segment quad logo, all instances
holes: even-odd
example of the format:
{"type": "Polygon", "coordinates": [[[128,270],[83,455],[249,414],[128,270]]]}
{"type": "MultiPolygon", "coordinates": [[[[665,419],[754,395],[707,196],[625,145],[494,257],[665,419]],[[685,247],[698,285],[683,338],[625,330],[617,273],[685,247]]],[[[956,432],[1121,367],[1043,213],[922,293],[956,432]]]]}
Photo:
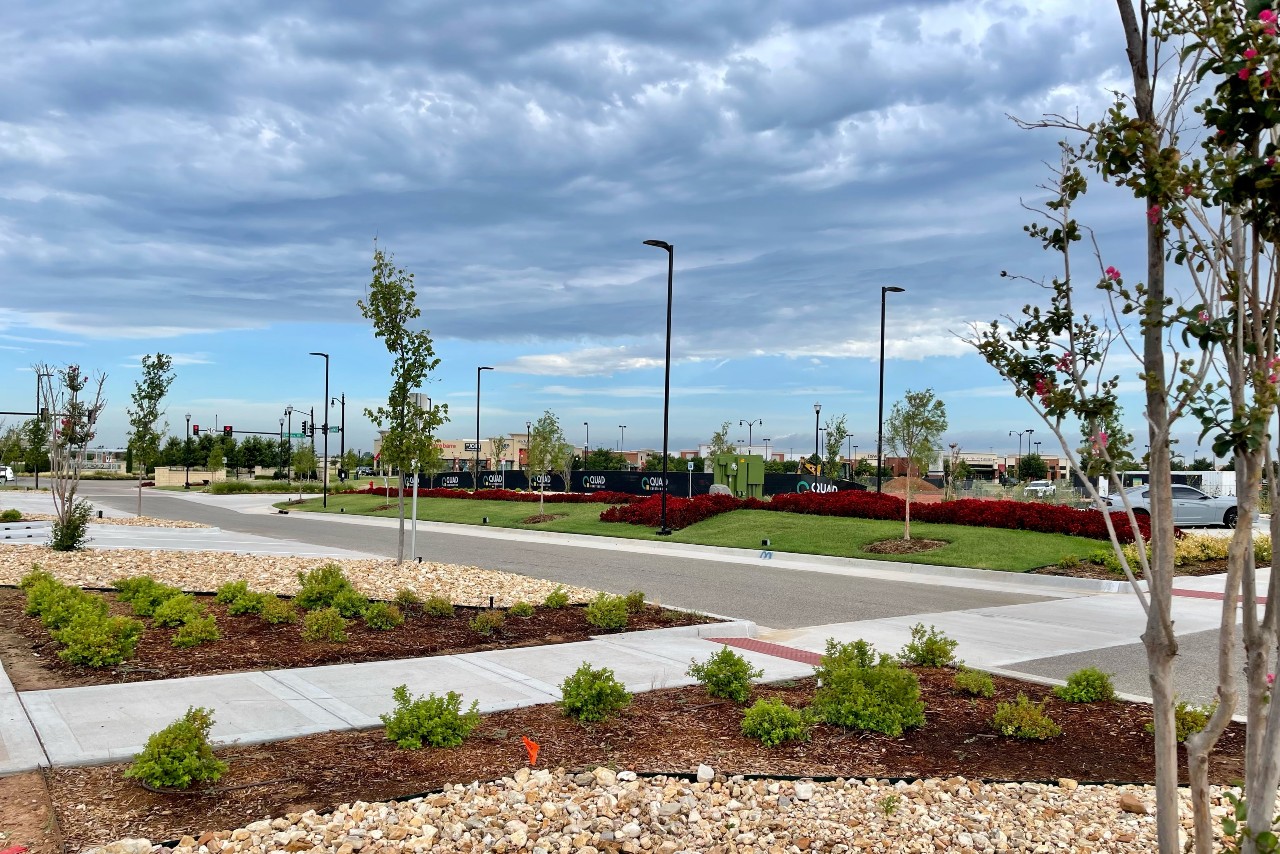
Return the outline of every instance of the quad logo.
{"type": "Polygon", "coordinates": [[[840,491],[836,485],[827,483],[815,483],[811,484],[805,480],[801,480],[797,483],[796,490],[797,494],[810,491],[820,493],[829,493],[840,491]]]}

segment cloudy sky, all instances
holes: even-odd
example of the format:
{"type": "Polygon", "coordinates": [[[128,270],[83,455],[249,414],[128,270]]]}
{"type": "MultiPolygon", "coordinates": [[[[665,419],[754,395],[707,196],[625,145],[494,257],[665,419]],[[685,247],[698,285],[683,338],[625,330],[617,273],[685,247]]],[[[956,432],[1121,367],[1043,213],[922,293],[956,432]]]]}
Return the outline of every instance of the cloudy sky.
{"type": "MultiPolygon", "coordinates": [[[[957,336],[1034,298],[1032,286],[999,277],[1000,269],[1051,276],[1054,262],[1021,234],[1056,151],[1056,133],[1019,131],[1006,116],[1076,111],[1096,116],[1125,81],[1117,12],[1111,0],[828,0],[616,3],[599,0],[307,0],[166,0],[8,0],[0,15],[0,391],[6,411],[34,405],[33,362],[74,363],[109,374],[102,442],[123,442],[127,401],[144,353],[169,352],[178,364],[167,419],[181,433],[185,412],[201,425],[276,432],[284,407],[322,406],[324,365],[308,351],[331,353],[331,394],[347,396],[348,446],[370,448],[374,431],[359,411],[387,392],[389,358],[355,305],[368,283],[374,238],[416,276],[423,318],[443,359],[426,392],[451,407],[450,438],[474,435],[476,366],[495,366],[484,378],[482,434],[517,431],[546,408],[559,415],[571,440],[599,445],[638,447],[661,447],[666,258],[647,238],[675,244],[671,447],[704,442],[721,421],[760,420],[752,435],[800,452],[813,448],[814,405],[847,417],[861,454],[875,444],[880,286],[893,283],[887,328],[886,401],[931,385],[948,404],[952,440],[971,450],[1014,450],[1008,431],[1042,426],[957,336]]],[[[1102,191],[1085,208],[1110,263],[1137,269],[1139,203],[1102,191]]],[[[1136,398],[1127,421],[1141,427],[1136,398]]]]}

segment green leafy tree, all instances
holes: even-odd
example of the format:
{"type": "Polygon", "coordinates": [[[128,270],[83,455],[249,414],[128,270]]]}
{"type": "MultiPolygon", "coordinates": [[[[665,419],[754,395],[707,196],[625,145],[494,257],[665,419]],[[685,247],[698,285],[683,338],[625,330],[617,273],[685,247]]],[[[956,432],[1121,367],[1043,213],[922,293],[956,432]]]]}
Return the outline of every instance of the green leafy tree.
{"type": "Polygon", "coordinates": [[[556,416],[551,411],[546,411],[531,427],[528,446],[526,472],[531,489],[537,483],[540,498],[539,515],[543,515],[546,477],[549,472],[561,468],[566,446],[564,434],[556,416]]]}
{"type": "Polygon", "coordinates": [[[1084,442],[1077,452],[1080,458],[1080,468],[1091,478],[1108,475],[1112,472],[1134,471],[1140,467],[1133,454],[1134,436],[1122,427],[1122,408],[1118,403],[1112,408],[1108,408],[1081,422],[1081,426],[1084,442]]]}
{"type": "Polygon", "coordinates": [[[24,440],[24,431],[22,426],[16,425],[11,425],[3,428],[3,432],[0,432],[0,463],[11,464],[22,459],[24,452],[23,444],[24,440]]]}
{"type": "Polygon", "coordinates": [[[299,480],[310,480],[318,465],[318,457],[307,441],[299,441],[295,446],[292,457],[292,464],[296,475],[299,480]]]}
{"type": "MultiPolygon", "coordinates": [[[[447,420],[447,406],[433,404],[423,410],[415,393],[439,364],[429,331],[410,327],[422,315],[417,305],[413,274],[395,266],[391,256],[375,245],[371,282],[365,299],[356,301],[363,316],[372,322],[375,336],[383,341],[392,359],[391,384],[386,404],[373,409],[365,408],[364,413],[378,428],[386,429],[381,450],[382,463],[404,473],[413,459],[422,460],[435,430],[447,420]]],[[[398,491],[399,516],[397,562],[404,562],[405,531],[404,495],[402,487],[398,491]]]]}
{"type": "Polygon", "coordinates": [[[48,470],[50,466],[50,460],[48,451],[50,434],[50,428],[48,420],[37,417],[28,420],[24,426],[24,446],[23,461],[27,472],[35,472],[48,470]]]}
{"type": "MultiPolygon", "coordinates": [[[[663,467],[663,456],[659,454],[648,456],[641,470],[648,473],[657,472],[661,472],[663,467]]],[[[669,473],[678,471],[683,473],[687,468],[687,464],[692,460],[683,460],[673,455],[667,454],[667,469],[669,473]]]]}
{"type": "Polygon", "coordinates": [[[713,458],[721,454],[732,454],[737,453],[737,448],[728,438],[732,429],[729,421],[724,421],[718,431],[714,432],[709,443],[708,457],[713,458]]]}
{"type": "Polygon", "coordinates": [[[495,471],[503,471],[503,478],[502,482],[505,488],[505,468],[503,463],[504,457],[511,446],[506,436],[498,435],[489,438],[490,450],[491,469],[495,471]]]}
{"type": "Polygon", "coordinates": [[[1214,463],[1211,459],[1195,456],[1188,470],[1195,471],[1214,471],[1214,463]]]}
{"type": "Polygon", "coordinates": [[[1017,467],[1017,477],[1023,481],[1047,478],[1048,473],[1048,466],[1042,457],[1037,453],[1032,452],[1020,458],[1017,467]]]}
{"type": "Polygon", "coordinates": [[[162,430],[167,432],[167,423],[162,429],[157,426],[164,413],[161,404],[175,378],[172,368],[172,357],[162,353],[146,354],[141,359],[142,377],[138,379],[131,397],[133,406],[127,410],[130,428],[128,444],[138,476],[137,501],[137,515],[142,516],[142,485],[149,465],[154,464],[159,455],[159,444],[162,430]]]}
{"type": "Polygon", "coordinates": [[[347,471],[349,476],[354,476],[355,469],[360,465],[358,453],[353,449],[348,449],[342,457],[341,467],[347,471]]]}
{"type": "Polygon", "coordinates": [[[212,441],[208,454],[206,465],[207,469],[212,473],[222,470],[225,466],[225,456],[221,439],[216,439],[212,441]]]}
{"type": "Polygon", "coordinates": [[[184,440],[174,436],[169,436],[161,448],[157,464],[161,466],[184,466],[184,440]]]}
{"type": "Polygon", "coordinates": [[[70,365],[58,370],[47,364],[38,364],[32,367],[40,379],[42,407],[47,408],[51,432],[48,442],[52,499],[55,507],[54,537],[58,540],[60,530],[70,534],[87,512],[88,503],[76,501],[81,472],[89,446],[96,435],[97,421],[107,403],[102,393],[106,378],[104,373],[90,375],[82,371],[78,365],[70,365]]]}
{"type": "Polygon", "coordinates": [[[935,397],[931,388],[919,392],[907,391],[903,400],[895,402],[886,423],[886,440],[893,454],[907,459],[908,471],[904,528],[904,540],[910,540],[910,512],[912,493],[911,481],[912,469],[917,477],[926,474],[948,424],[944,403],[935,397]]]}
{"type": "Polygon", "coordinates": [[[837,478],[842,477],[841,451],[845,440],[849,435],[846,425],[846,416],[842,414],[836,418],[829,419],[825,426],[824,457],[822,461],[822,473],[828,477],[837,478]]]}
{"type": "Polygon", "coordinates": [[[584,462],[584,469],[590,471],[605,471],[626,470],[627,462],[624,456],[609,449],[601,447],[590,452],[584,462]]]}

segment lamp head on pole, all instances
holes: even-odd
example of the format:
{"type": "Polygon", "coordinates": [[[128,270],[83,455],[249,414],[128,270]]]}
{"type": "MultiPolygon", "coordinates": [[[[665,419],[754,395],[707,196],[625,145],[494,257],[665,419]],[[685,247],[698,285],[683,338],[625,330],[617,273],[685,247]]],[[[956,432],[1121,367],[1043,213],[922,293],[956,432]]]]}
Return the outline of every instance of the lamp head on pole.
{"type": "Polygon", "coordinates": [[[324,357],[326,360],[329,358],[329,354],[321,352],[310,352],[309,355],[324,357]]]}
{"type": "Polygon", "coordinates": [[[904,288],[897,286],[882,286],[882,293],[899,293],[906,292],[904,288]]]}
{"type": "Polygon", "coordinates": [[[820,413],[821,408],[821,404],[819,402],[815,402],[814,407],[815,414],[816,414],[820,413]]]}
{"type": "Polygon", "coordinates": [[[662,249],[668,252],[672,252],[673,245],[667,242],[659,240],[645,240],[644,244],[662,249]]]}
{"type": "Polygon", "coordinates": [[[185,419],[189,421],[191,417],[191,415],[190,413],[186,413],[185,415],[185,419]]]}

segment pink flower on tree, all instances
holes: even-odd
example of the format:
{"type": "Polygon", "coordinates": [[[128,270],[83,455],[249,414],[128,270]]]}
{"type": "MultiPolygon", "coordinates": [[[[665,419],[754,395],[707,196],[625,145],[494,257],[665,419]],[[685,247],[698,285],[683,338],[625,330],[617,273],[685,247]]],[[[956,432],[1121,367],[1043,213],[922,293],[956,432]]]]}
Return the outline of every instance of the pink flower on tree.
{"type": "Polygon", "coordinates": [[[1108,434],[1103,430],[1099,430],[1090,440],[1092,447],[1095,452],[1100,452],[1107,447],[1108,439],[1108,434]]]}
{"type": "Polygon", "coordinates": [[[1073,358],[1073,353],[1070,351],[1066,351],[1059,359],[1056,365],[1057,369],[1065,373],[1070,371],[1073,358]]]}
{"type": "Polygon", "coordinates": [[[1108,280],[1113,281],[1119,281],[1121,277],[1121,274],[1119,270],[1113,266],[1108,266],[1105,270],[1105,275],[1108,280]]]}
{"type": "Polygon", "coordinates": [[[1258,53],[1256,49],[1250,47],[1243,52],[1243,57],[1246,59],[1252,59],[1257,57],[1258,53]]]}
{"type": "Polygon", "coordinates": [[[1247,66],[1241,68],[1237,73],[1238,78],[1242,80],[1248,79],[1251,73],[1251,69],[1247,66]]]}
{"type": "Polygon", "coordinates": [[[1280,382],[1280,357],[1276,357],[1268,361],[1267,367],[1270,372],[1268,378],[1268,382],[1274,385],[1280,382]]]}
{"type": "Polygon", "coordinates": [[[1034,389],[1036,394],[1040,399],[1042,405],[1047,405],[1049,396],[1054,389],[1051,381],[1043,375],[1037,375],[1034,389]]]}
{"type": "Polygon", "coordinates": [[[1207,311],[1202,309],[1198,314],[1198,318],[1201,323],[1206,323],[1206,324],[1210,321],[1210,317],[1207,311]]]}
{"type": "Polygon", "coordinates": [[[1162,212],[1162,207],[1158,204],[1154,204],[1146,212],[1149,223],[1154,224],[1158,223],[1162,212]]]}
{"type": "Polygon", "coordinates": [[[1268,673],[1266,679],[1268,687],[1274,686],[1275,677],[1275,673],[1268,673]]]}
{"type": "Polygon", "coordinates": [[[1271,9],[1265,9],[1259,12],[1258,18],[1262,25],[1263,31],[1269,35],[1275,35],[1277,24],[1277,13],[1271,9]]]}

